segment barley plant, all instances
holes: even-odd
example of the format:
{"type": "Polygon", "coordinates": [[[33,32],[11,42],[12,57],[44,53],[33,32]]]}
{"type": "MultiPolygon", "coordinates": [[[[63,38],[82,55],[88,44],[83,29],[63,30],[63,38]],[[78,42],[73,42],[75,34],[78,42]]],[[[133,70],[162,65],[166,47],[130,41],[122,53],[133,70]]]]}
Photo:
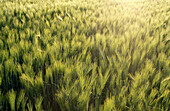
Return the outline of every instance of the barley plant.
{"type": "Polygon", "coordinates": [[[167,0],[0,0],[0,111],[170,111],[170,2],[167,0]]]}

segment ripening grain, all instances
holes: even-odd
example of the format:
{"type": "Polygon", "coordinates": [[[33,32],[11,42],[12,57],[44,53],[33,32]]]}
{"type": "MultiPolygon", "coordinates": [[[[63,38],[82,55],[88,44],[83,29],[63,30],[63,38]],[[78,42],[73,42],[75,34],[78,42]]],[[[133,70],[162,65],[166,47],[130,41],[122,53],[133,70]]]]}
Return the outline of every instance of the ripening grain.
{"type": "Polygon", "coordinates": [[[152,111],[170,111],[170,100],[170,3],[165,0],[75,0],[0,0],[0,110],[5,111],[62,111],[152,111]]]}

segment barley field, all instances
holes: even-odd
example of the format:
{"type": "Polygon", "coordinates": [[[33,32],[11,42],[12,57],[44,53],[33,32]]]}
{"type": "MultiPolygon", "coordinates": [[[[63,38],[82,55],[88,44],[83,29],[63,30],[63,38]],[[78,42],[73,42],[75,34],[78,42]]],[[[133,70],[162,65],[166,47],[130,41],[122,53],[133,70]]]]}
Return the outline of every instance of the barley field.
{"type": "Polygon", "coordinates": [[[0,111],[170,111],[170,0],[0,0],[0,111]]]}

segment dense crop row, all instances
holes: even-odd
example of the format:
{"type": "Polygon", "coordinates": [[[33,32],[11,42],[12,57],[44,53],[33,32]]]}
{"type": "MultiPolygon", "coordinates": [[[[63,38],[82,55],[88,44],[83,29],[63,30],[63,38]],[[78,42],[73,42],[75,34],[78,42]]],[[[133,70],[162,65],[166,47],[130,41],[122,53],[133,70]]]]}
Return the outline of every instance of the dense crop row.
{"type": "Polygon", "coordinates": [[[34,110],[38,111],[47,110],[77,111],[98,110],[104,111],[119,110],[124,111],[129,110],[136,111],[163,110],[168,111],[170,104],[170,4],[167,2],[154,1],[136,2],[116,2],[111,0],[107,1],[103,0],[94,0],[60,1],[50,0],[46,1],[40,0],[13,0],[5,1],[1,0],[0,7],[0,111],[23,111],[27,110],[30,111],[34,110]]]}

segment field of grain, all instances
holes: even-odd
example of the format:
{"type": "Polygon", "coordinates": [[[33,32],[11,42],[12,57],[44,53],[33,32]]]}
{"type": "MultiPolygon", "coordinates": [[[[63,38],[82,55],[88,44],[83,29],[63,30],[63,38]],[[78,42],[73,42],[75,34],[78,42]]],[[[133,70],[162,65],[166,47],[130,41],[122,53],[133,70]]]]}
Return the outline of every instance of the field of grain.
{"type": "Polygon", "coordinates": [[[0,0],[0,111],[169,111],[170,109],[170,2],[167,0],[0,0]]]}

